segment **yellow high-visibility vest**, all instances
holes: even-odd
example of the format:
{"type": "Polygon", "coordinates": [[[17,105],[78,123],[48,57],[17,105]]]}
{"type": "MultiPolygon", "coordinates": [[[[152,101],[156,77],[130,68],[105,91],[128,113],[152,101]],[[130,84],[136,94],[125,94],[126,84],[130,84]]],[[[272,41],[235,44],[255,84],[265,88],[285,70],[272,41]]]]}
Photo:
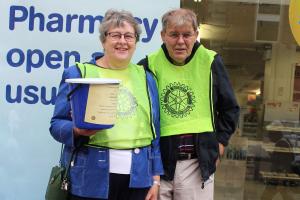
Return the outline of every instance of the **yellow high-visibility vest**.
{"type": "Polygon", "coordinates": [[[191,60],[186,64],[182,66],[173,65],[166,57],[162,48],[148,56],[148,61],[149,69],[153,72],[157,79],[160,101],[161,136],[167,136],[188,133],[212,132],[214,130],[212,92],[212,81],[211,66],[216,54],[215,52],[205,48],[201,45],[197,50],[191,60]]]}
{"type": "Polygon", "coordinates": [[[91,64],[85,64],[77,63],[82,75],[84,73],[86,78],[112,78],[121,80],[121,83],[118,96],[118,101],[117,120],[113,128],[99,131],[94,135],[90,137],[88,145],[92,146],[105,147],[117,149],[129,149],[138,147],[142,147],[150,145],[155,133],[153,135],[151,128],[150,105],[147,91],[146,78],[146,74],[143,67],[130,63],[127,68],[118,70],[107,69],[91,64]]]}

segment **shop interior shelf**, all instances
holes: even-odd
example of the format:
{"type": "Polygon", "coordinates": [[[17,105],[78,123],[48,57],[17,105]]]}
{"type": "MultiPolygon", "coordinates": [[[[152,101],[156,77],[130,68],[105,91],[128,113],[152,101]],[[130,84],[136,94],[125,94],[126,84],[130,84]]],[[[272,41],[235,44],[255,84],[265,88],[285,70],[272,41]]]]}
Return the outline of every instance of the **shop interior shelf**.
{"type": "Polygon", "coordinates": [[[263,149],[268,152],[275,152],[290,153],[300,153],[300,148],[298,147],[289,148],[281,147],[275,147],[275,144],[273,143],[264,143],[262,146],[263,149]]]}
{"type": "Polygon", "coordinates": [[[295,180],[299,181],[300,180],[300,176],[294,173],[282,173],[274,172],[260,171],[261,176],[265,179],[271,179],[288,180],[295,180]]]}

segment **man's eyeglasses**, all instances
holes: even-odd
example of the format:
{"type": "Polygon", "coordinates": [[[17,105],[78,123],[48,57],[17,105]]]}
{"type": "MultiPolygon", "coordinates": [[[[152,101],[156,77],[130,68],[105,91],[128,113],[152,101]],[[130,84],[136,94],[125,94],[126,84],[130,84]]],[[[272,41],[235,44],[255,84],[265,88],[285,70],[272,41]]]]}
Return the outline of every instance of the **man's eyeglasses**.
{"type": "Polygon", "coordinates": [[[181,37],[180,36],[182,36],[182,38],[186,40],[191,39],[194,35],[196,33],[192,32],[194,33],[190,32],[182,33],[175,32],[171,32],[167,34],[169,37],[175,40],[177,40],[181,37]]]}
{"type": "Polygon", "coordinates": [[[104,35],[111,37],[110,38],[114,41],[119,41],[122,37],[123,36],[125,40],[125,41],[130,42],[134,42],[136,39],[136,34],[127,32],[128,33],[123,33],[125,34],[118,32],[109,32],[104,35]]]}

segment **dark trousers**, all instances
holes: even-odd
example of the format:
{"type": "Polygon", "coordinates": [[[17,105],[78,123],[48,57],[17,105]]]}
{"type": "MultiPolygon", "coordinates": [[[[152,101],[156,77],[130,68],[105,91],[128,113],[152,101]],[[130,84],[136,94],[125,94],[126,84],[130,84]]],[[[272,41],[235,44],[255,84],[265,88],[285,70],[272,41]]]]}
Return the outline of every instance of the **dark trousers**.
{"type": "MultiPolygon", "coordinates": [[[[149,188],[129,188],[129,185],[130,175],[116,174],[110,173],[109,182],[109,196],[108,200],[144,200],[148,192],[149,188]]],[[[86,198],[73,195],[70,195],[70,196],[69,200],[106,200],[106,199],[86,198]]]]}

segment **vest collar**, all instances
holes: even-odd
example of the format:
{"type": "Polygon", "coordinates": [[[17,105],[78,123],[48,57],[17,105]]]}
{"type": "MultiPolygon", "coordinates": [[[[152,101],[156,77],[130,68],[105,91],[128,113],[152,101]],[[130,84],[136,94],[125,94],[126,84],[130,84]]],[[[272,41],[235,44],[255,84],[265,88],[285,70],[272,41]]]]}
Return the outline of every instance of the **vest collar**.
{"type": "MultiPolygon", "coordinates": [[[[183,63],[186,64],[187,64],[193,57],[196,51],[201,45],[197,40],[194,45],[190,56],[186,58],[185,62],[183,63]]],[[[174,65],[176,65],[172,58],[170,56],[168,52],[165,44],[163,43],[161,46],[161,47],[163,50],[165,55],[169,62],[170,62],[174,65]]]]}

